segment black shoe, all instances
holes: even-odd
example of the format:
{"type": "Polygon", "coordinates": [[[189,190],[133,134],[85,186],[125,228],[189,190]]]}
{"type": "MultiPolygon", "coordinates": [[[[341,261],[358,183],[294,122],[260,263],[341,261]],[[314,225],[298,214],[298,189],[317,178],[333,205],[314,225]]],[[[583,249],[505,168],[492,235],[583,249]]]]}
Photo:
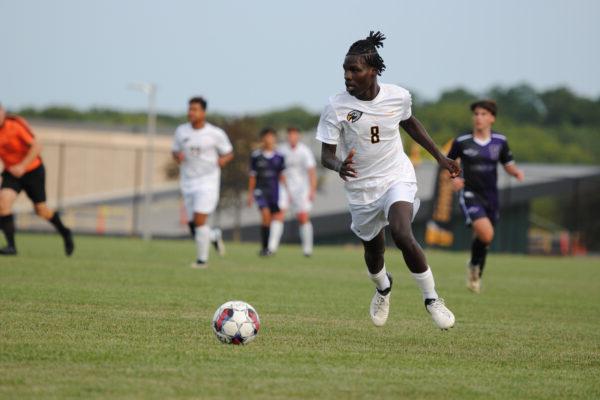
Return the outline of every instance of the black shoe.
{"type": "Polygon", "coordinates": [[[11,246],[7,246],[3,248],[0,248],[0,255],[8,256],[13,255],[11,256],[17,255],[17,251],[15,247],[11,246]]]}
{"type": "Polygon", "coordinates": [[[391,274],[390,272],[386,272],[386,274],[390,282],[390,286],[382,291],[378,289],[377,290],[381,295],[386,296],[391,291],[393,283],[393,279],[391,274]]]}
{"type": "Polygon", "coordinates": [[[263,249],[259,252],[259,256],[264,257],[268,257],[274,254],[269,250],[267,249],[263,249]]]}
{"type": "Polygon", "coordinates": [[[71,256],[73,254],[75,247],[73,239],[73,236],[71,231],[67,229],[66,233],[63,237],[64,243],[65,253],[67,256],[71,256]]]}

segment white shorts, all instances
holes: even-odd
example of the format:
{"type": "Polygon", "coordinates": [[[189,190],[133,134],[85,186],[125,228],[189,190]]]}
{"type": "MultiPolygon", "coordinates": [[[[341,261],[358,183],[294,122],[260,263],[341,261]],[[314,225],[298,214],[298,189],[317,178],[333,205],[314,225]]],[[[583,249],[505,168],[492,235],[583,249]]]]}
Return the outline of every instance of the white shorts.
{"type": "Polygon", "coordinates": [[[212,214],[218,205],[219,197],[219,190],[212,188],[204,188],[189,192],[184,192],[183,195],[184,202],[188,218],[188,221],[193,221],[193,213],[208,214],[212,214]]]}
{"type": "Polygon", "coordinates": [[[310,212],[312,208],[312,203],[309,198],[309,190],[302,190],[292,191],[288,194],[287,190],[280,185],[279,204],[279,208],[282,210],[286,210],[291,209],[292,212],[296,214],[307,212],[310,212]]]}
{"type": "Polygon", "coordinates": [[[349,204],[350,213],[352,218],[351,229],[358,237],[364,241],[371,241],[388,223],[388,213],[391,206],[395,203],[399,201],[414,203],[417,190],[417,184],[413,182],[399,182],[392,185],[383,195],[373,203],[363,205],[349,204]]]}

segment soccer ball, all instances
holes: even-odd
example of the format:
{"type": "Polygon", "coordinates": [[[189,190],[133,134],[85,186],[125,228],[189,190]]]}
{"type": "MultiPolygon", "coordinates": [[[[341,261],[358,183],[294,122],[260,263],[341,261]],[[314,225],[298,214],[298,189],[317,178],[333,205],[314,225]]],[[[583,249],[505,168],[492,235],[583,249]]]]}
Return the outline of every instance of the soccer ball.
{"type": "Polygon", "coordinates": [[[254,340],[259,330],[260,326],[259,316],[252,306],[242,301],[229,301],[220,306],[216,311],[213,317],[212,324],[212,328],[216,336],[221,342],[235,345],[246,344],[254,340]]]}

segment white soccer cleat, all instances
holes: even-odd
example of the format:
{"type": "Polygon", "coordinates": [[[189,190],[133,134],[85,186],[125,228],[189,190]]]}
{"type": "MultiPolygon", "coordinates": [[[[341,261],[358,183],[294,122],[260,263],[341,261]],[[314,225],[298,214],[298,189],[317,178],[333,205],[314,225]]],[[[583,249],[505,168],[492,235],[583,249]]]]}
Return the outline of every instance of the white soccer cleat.
{"type": "Polygon", "coordinates": [[[207,269],[208,267],[208,266],[206,262],[196,261],[191,264],[191,268],[194,269],[207,269]]]}
{"type": "Polygon", "coordinates": [[[476,265],[474,266],[469,263],[467,265],[467,288],[476,294],[480,294],[481,284],[480,271],[480,267],[476,265]]]}
{"type": "Polygon", "coordinates": [[[224,256],[226,252],[225,250],[225,246],[224,242],[222,238],[222,233],[221,229],[216,228],[213,232],[214,232],[215,240],[212,241],[212,243],[215,248],[217,252],[220,256],[224,256]]]}
{"type": "Polygon", "coordinates": [[[392,283],[392,279],[391,274],[387,273],[390,283],[390,287],[381,292],[377,288],[370,305],[370,313],[372,321],[374,325],[379,327],[384,325],[388,319],[389,313],[391,290],[392,283]]]}
{"type": "Polygon", "coordinates": [[[453,327],[455,322],[455,317],[453,313],[446,307],[443,299],[439,298],[437,299],[429,299],[425,300],[425,305],[427,310],[430,314],[434,322],[440,329],[445,330],[453,327]]]}

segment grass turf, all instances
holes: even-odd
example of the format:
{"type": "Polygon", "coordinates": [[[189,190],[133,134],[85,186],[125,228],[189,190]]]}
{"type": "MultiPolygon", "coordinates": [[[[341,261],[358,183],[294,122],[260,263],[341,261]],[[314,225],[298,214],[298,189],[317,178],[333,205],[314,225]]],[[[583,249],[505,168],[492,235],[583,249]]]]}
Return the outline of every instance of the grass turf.
{"type": "Polygon", "coordinates": [[[0,258],[0,398],[319,398],[392,398],[581,399],[600,398],[600,263],[598,258],[546,258],[491,254],[481,296],[472,295],[464,287],[465,254],[428,251],[439,291],[458,318],[455,329],[445,332],[435,329],[398,251],[388,249],[386,263],[395,277],[390,318],[383,329],[372,326],[367,310],[374,290],[366,275],[360,247],[318,247],[313,258],[303,258],[298,247],[284,246],[274,258],[258,259],[256,245],[229,245],[226,258],[213,257],[209,270],[193,270],[188,267],[195,253],[192,241],[155,241],[148,243],[133,239],[78,237],[76,254],[71,259],[64,258],[57,235],[19,235],[20,255],[15,258],[0,258]],[[263,324],[257,340],[244,348],[220,344],[209,329],[214,310],[223,302],[234,299],[246,300],[256,308],[263,324]]]}

